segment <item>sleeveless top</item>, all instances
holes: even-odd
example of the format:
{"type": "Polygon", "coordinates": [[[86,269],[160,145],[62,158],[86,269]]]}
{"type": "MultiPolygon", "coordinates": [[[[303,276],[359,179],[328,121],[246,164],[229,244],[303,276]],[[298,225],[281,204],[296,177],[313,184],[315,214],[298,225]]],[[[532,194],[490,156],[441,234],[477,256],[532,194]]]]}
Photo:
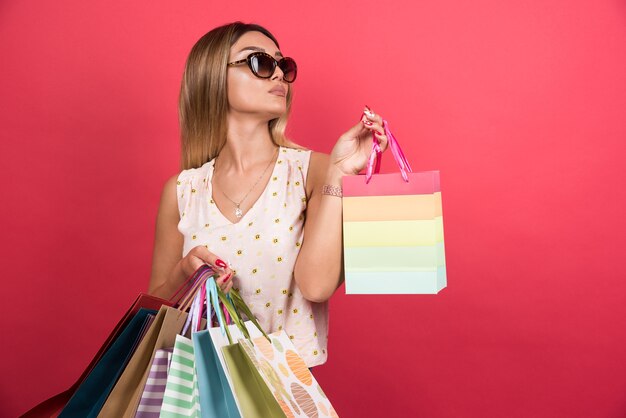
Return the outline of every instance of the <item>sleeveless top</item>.
{"type": "Polygon", "coordinates": [[[178,176],[177,191],[180,218],[178,229],[184,236],[183,258],[194,246],[204,245],[208,250],[227,262],[233,271],[233,288],[238,291],[266,332],[270,333],[284,329],[309,368],[324,363],[327,358],[328,302],[314,303],[303,297],[294,279],[294,267],[303,239],[303,227],[307,202],[305,184],[311,151],[280,147],[279,154],[268,183],[260,197],[235,225],[224,217],[212,199],[211,179],[213,174],[214,159],[199,167],[182,171],[178,176]]]}

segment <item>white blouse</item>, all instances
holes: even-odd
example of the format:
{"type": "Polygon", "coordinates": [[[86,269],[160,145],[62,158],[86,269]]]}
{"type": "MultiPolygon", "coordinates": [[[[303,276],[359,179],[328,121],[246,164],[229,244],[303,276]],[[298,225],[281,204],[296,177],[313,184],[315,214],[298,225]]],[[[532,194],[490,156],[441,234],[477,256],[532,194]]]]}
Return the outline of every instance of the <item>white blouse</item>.
{"type": "Polygon", "coordinates": [[[177,228],[184,236],[183,257],[195,246],[202,245],[228,263],[233,271],[233,288],[237,289],[265,331],[269,333],[285,329],[299,353],[309,367],[323,364],[327,358],[328,303],[313,303],[303,297],[294,279],[294,267],[303,239],[303,228],[307,203],[305,184],[310,158],[310,151],[280,147],[278,157],[266,188],[259,198],[235,225],[224,217],[212,199],[211,179],[213,174],[214,159],[197,168],[185,170],[178,175],[177,191],[180,220],[177,228]]]}

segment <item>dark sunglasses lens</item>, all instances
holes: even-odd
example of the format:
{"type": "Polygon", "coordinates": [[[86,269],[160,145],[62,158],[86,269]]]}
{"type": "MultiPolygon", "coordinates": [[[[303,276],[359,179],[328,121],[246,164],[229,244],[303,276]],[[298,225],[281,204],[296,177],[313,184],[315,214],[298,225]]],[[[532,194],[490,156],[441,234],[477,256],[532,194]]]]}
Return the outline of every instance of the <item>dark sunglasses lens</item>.
{"type": "Polygon", "coordinates": [[[275,66],[275,61],[269,56],[260,54],[252,57],[250,61],[251,62],[252,70],[257,76],[263,78],[267,78],[271,77],[274,72],[275,66]]]}
{"type": "Polygon", "coordinates": [[[296,64],[294,60],[290,58],[285,58],[280,61],[279,66],[284,75],[283,78],[286,82],[292,82],[296,79],[297,73],[297,68],[296,64]]]}

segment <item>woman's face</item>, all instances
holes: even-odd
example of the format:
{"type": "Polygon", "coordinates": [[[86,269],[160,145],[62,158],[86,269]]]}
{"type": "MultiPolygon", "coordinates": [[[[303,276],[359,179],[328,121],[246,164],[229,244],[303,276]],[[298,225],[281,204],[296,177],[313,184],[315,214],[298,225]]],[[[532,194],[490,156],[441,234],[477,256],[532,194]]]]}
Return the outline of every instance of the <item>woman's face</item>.
{"type": "MultiPolygon", "coordinates": [[[[246,63],[228,67],[227,80],[229,109],[230,113],[254,114],[269,120],[280,117],[287,111],[287,103],[286,96],[290,85],[283,80],[283,72],[277,66],[272,77],[265,79],[256,77],[246,63]]],[[[252,31],[243,34],[231,48],[229,62],[238,61],[244,59],[250,54],[257,51],[266,52],[278,60],[283,56],[276,45],[271,39],[259,32],[252,31]]]]}

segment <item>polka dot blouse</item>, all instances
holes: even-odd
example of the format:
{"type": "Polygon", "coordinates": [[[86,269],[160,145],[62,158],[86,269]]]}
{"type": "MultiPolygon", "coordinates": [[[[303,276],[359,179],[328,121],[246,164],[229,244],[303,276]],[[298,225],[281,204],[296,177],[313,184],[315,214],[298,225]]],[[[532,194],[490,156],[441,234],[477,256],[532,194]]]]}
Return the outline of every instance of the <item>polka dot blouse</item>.
{"type": "Polygon", "coordinates": [[[211,181],[214,165],[214,159],[197,168],[182,171],[178,177],[177,190],[180,219],[178,229],[184,236],[183,257],[195,246],[203,245],[230,265],[234,272],[233,287],[238,290],[266,332],[280,331],[284,329],[309,368],[324,363],[327,357],[328,303],[314,303],[304,299],[293,277],[295,262],[302,243],[305,212],[307,204],[305,183],[310,157],[310,151],[280,147],[278,157],[266,188],[255,204],[234,224],[224,217],[212,199],[211,181]]]}

